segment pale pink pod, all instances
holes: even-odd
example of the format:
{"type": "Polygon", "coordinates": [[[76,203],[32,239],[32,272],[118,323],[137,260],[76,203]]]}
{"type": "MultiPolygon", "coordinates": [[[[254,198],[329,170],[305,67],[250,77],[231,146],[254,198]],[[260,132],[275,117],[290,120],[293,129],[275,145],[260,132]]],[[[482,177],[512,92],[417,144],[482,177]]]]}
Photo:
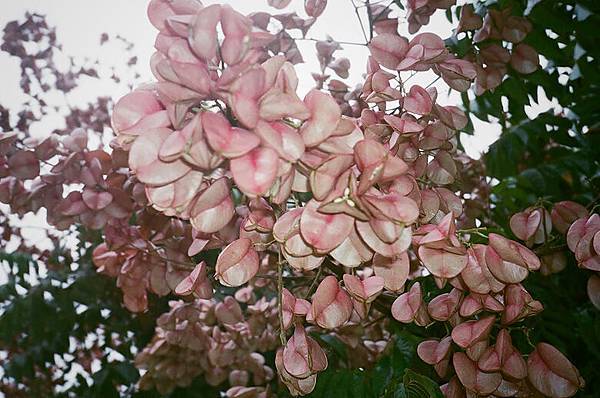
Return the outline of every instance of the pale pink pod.
{"type": "Polygon", "coordinates": [[[426,363],[430,365],[434,365],[439,363],[446,359],[449,355],[451,351],[451,346],[452,340],[450,336],[446,336],[446,337],[440,340],[426,340],[420,343],[417,347],[417,353],[420,358],[426,363]]]}
{"type": "Polygon", "coordinates": [[[337,156],[332,156],[311,172],[309,179],[311,190],[315,199],[321,201],[325,200],[334,188],[337,182],[340,178],[353,164],[353,156],[349,155],[341,155],[337,156]]]}
{"type": "Polygon", "coordinates": [[[447,321],[457,312],[462,296],[461,291],[457,289],[452,289],[452,291],[448,293],[444,293],[437,296],[428,303],[427,308],[429,315],[434,319],[438,321],[447,321]]]}
{"type": "Polygon", "coordinates": [[[503,260],[510,262],[532,271],[540,268],[541,264],[539,259],[533,251],[520,244],[495,233],[489,233],[489,246],[493,248],[503,260]]]}
{"type": "Polygon", "coordinates": [[[283,320],[284,328],[287,330],[292,324],[293,319],[295,315],[301,316],[305,316],[310,310],[310,303],[306,300],[302,299],[298,299],[288,290],[284,288],[282,294],[283,299],[282,302],[283,320]]]}
{"type": "Polygon", "coordinates": [[[162,144],[158,155],[160,160],[166,162],[171,162],[177,159],[182,156],[185,150],[189,140],[191,139],[192,131],[184,128],[183,130],[174,131],[170,135],[162,144]]]}
{"type": "MultiPolygon", "coordinates": [[[[444,56],[447,51],[443,40],[437,35],[433,33],[427,32],[416,35],[412,38],[409,44],[410,52],[420,54],[419,60],[422,62],[432,62],[444,56]]],[[[404,60],[398,69],[403,69],[404,60]]],[[[409,58],[409,54],[407,54],[407,58],[409,58]]]]}
{"type": "Polygon", "coordinates": [[[295,162],[304,154],[305,146],[303,141],[297,130],[284,123],[278,122],[274,122],[268,123],[259,119],[254,131],[260,138],[263,145],[268,146],[275,150],[281,158],[291,162],[295,162]]]}
{"type": "Polygon", "coordinates": [[[362,302],[367,303],[374,301],[384,288],[384,278],[377,276],[372,276],[362,280],[356,276],[348,274],[344,274],[343,277],[345,287],[349,294],[355,299],[362,302]]]}
{"type": "Polygon", "coordinates": [[[312,113],[305,103],[301,101],[295,93],[288,93],[277,90],[270,90],[261,98],[259,115],[261,119],[268,121],[277,121],[287,117],[291,117],[302,120],[308,119],[312,113]]]}
{"type": "Polygon", "coordinates": [[[516,213],[511,217],[510,221],[510,225],[511,229],[517,238],[523,241],[526,241],[532,237],[536,232],[541,222],[541,213],[536,211],[525,211],[516,213]]]}
{"type": "Polygon", "coordinates": [[[309,255],[300,257],[296,257],[292,256],[285,251],[283,253],[284,257],[291,267],[299,271],[308,271],[313,270],[317,268],[322,264],[325,259],[325,256],[319,256],[309,255]]]}
{"type": "Polygon", "coordinates": [[[511,324],[529,316],[535,315],[543,310],[543,305],[538,301],[533,299],[524,287],[519,284],[512,284],[505,287],[504,298],[504,304],[505,308],[501,320],[502,324],[506,325],[511,324]]]}
{"type": "Polygon", "coordinates": [[[222,250],[218,257],[215,270],[215,276],[224,286],[233,287],[241,286],[255,276],[258,271],[259,265],[259,257],[250,240],[245,238],[242,238],[234,241],[222,250]]]}
{"type": "Polygon", "coordinates": [[[422,300],[422,290],[419,282],[415,282],[411,287],[409,291],[398,296],[392,305],[391,310],[392,316],[397,320],[403,323],[411,323],[415,318],[423,303],[422,300]]]}
{"type": "Polygon", "coordinates": [[[248,205],[249,210],[247,218],[248,221],[244,228],[258,231],[262,233],[272,232],[275,221],[275,216],[272,208],[264,198],[253,198],[248,205]]]}
{"type": "Polygon", "coordinates": [[[472,320],[461,323],[453,328],[452,333],[452,340],[458,345],[463,348],[468,348],[481,341],[487,339],[496,318],[493,316],[489,316],[478,320],[472,320]]]}
{"type": "Polygon", "coordinates": [[[574,365],[559,351],[551,345],[546,343],[539,343],[534,351],[529,355],[527,363],[528,375],[528,379],[533,386],[541,393],[546,396],[557,398],[569,397],[575,395],[579,389],[585,387],[585,382],[574,365]]]}
{"type": "Polygon", "coordinates": [[[327,5],[327,0],[304,0],[304,8],[307,14],[311,17],[316,18],[320,16],[323,12],[325,9],[327,5]]]}
{"type": "Polygon", "coordinates": [[[183,177],[172,183],[158,187],[145,186],[146,195],[150,204],[158,210],[163,212],[168,215],[177,215],[183,218],[188,218],[190,208],[188,207],[203,185],[203,173],[192,170],[183,177]]]}
{"type": "Polygon", "coordinates": [[[394,257],[399,256],[403,253],[410,247],[412,235],[412,230],[408,227],[399,227],[394,236],[397,238],[390,243],[385,242],[369,222],[356,221],[356,228],[359,235],[370,248],[377,253],[387,257],[394,257]]]}
{"type": "Polygon", "coordinates": [[[198,196],[190,211],[190,220],[192,224],[198,231],[206,233],[214,233],[226,226],[234,215],[234,207],[233,200],[230,193],[230,187],[227,178],[220,178],[214,182],[198,196]]]}
{"type": "Polygon", "coordinates": [[[421,215],[420,221],[424,223],[430,222],[440,209],[440,197],[436,192],[431,189],[424,189],[420,192],[421,194],[421,201],[420,208],[422,216],[421,215]]]}
{"type": "Polygon", "coordinates": [[[583,217],[578,219],[572,223],[568,230],[567,235],[567,244],[569,248],[572,252],[576,252],[579,243],[587,233],[591,231],[600,229],[600,215],[596,214],[592,214],[591,216],[587,217],[583,217]]]}
{"type": "Polygon", "coordinates": [[[485,372],[496,372],[500,371],[503,375],[513,380],[520,380],[527,377],[527,366],[520,352],[512,345],[512,341],[509,333],[507,329],[502,329],[498,334],[494,346],[488,347],[481,356],[478,361],[478,367],[485,372]]]}
{"type": "Polygon", "coordinates": [[[463,92],[467,91],[470,87],[472,82],[477,76],[477,69],[473,63],[464,59],[455,59],[451,58],[437,64],[436,66],[444,81],[452,88],[458,91],[463,92]]]}
{"type": "Polygon", "coordinates": [[[330,256],[341,264],[347,267],[356,267],[372,259],[374,254],[359,236],[355,228],[353,228],[347,238],[342,243],[329,253],[330,256]]]}
{"type": "Polygon", "coordinates": [[[170,124],[163,106],[159,101],[155,93],[150,90],[138,89],[120,98],[115,105],[111,117],[111,125],[117,134],[130,134],[135,135],[140,134],[142,126],[155,128],[160,127],[166,127],[170,124]],[[145,126],[148,124],[152,126],[145,126]]]}
{"type": "Polygon", "coordinates": [[[273,149],[266,147],[260,147],[254,149],[242,156],[235,158],[230,161],[230,167],[233,178],[240,190],[251,197],[266,195],[273,184],[277,176],[279,159],[277,154],[273,149]]]}
{"type": "MultiPolygon", "coordinates": [[[[213,83],[206,64],[197,58],[192,52],[186,39],[181,39],[169,44],[166,53],[168,60],[160,61],[156,64],[156,70],[155,75],[158,74],[167,80],[180,85],[185,88],[196,92],[196,95],[201,98],[209,95],[213,83]]],[[[187,36],[187,24],[183,25],[184,36],[187,36]]]]}
{"type": "Polygon", "coordinates": [[[427,166],[426,170],[427,176],[432,182],[438,185],[446,185],[454,182],[457,172],[457,168],[454,160],[448,152],[444,151],[439,151],[431,162],[427,166]]]}
{"type": "Polygon", "coordinates": [[[220,48],[220,55],[225,64],[232,65],[238,64],[242,60],[249,48],[249,36],[252,26],[252,22],[249,18],[234,10],[230,5],[223,5],[221,8],[221,26],[225,37],[220,48]]]}
{"type": "Polygon", "coordinates": [[[273,236],[278,242],[283,243],[289,239],[292,236],[299,233],[300,223],[300,216],[304,210],[303,206],[298,208],[292,209],[282,214],[276,221],[273,227],[273,236]]]}
{"type": "Polygon", "coordinates": [[[136,173],[136,177],[142,182],[149,185],[159,186],[168,184],[182,177],[189,172],[191,168],[182,161],[178,160],[168,163],[161,161],[158,156],[161,147],[163,143],[171,134],[171,130],[166,128],[159,128],[149,130],[135,140],[131,148],[129,155],[129,167],[136,173]]]}
{"type": "Polygon", "coordinates": [[[211,60],[216,56],[217,44],[217,32],[216,27],[221,18],[221,6],[217,4],[214,4],[203,8],[196,14],[190,25],[189,42],[196,55],[205,60],[211,60]]]}
{"type": "Polygon", "coordinates": [[[372,264],[375,275],[380,276],[384,282],[384,288],[393,292],[398,292],[403,290],[410,271],[410,264],[408,254],[409,253],[405,252],[395,257],[391,258],[383,256],[379,254],[375,254],[372,264]]]}
{"type": "Polygon", "coordinates": [[[305,378],[315,373],[325,370],[328,364],[325,353],[315,340],[307,335],[303,326],[296,326],[293,335],[288,341],[283,351],[283,364],[287,372],[292,376],[298,378],[305,378]]]}
{"type": "Polygon", "coordinates": [[[232,325],[244,321],[244,316],[241,307],[238,303],[233,296],[226,296],[223,301],[216,304],[214,308],[214,312],[215,316],[219,322],[224,325],[232,325]]]}
{"type": "MultiPolygon", "coordinates": [[[[483,294],[489,293],[491,289],[490,282],[484,270],[482,263],[485,262],[485,251],[486,247],[479,244],[467,249],[467,264],[461,273],[461,277],[470,290],[476,293],[483,294]]],[[[486,270],[488,266],[485,264],[486,270]]]]}
{"type": "Polygon", "coordinates": [[[407,111],[419,115],[426,115],[430,113],[433,106],[433,102],[427,91],[421,87],[414,84],[410,89],[408,95],[402,99],[403,108],[407,111]]]}
{"type": "Polygon", "coordinates": [[[202,260],[192,271],[189,275],[184,278],[175,288],[175,294],[184,296],[192,294],[197,298],[206,299],[212,298],[213,292],[212,287],[206,273],[206,263],[202,260]]]}
{"type": "Polygon", "coordinates": [[[327,329],[334,329],[341,326],[347,322],[351,315],[353,306],[349,296],[344,290],[339,287],[337,279],[331,275],[326,277],[322,280],[312,298],[311,310],[309,314],[311,320],[321,327],[327,329]]]}
{"type": "Polygon", "coordinates": [[[247,154],[260,144],[260,139],[253,133],[243,129],[231,126],[225,117],[219,113],[207,112],[203,112],[201,117],[204,130],[208,143],[214,151],[225,157],[232,158],[238,157],[247,154]]]}
{"type": "Polygon", "coordinates": [[[465,317],[470,317],[478,313],[483,310],[494,312],[503,312],[505,307],[500,301],[494,297],[488,294],[480,294],[471,292],[468,296],[464,298],[461,304],[459,312],[460,316],[465,317]]]}
{"type": "Polygon", "coordinates": [[[380,64],[389,69],[395,70],[403,59],[408,49],[408,40],[405,38],[396,34],[383,33],[373,38],[369,44],[369,49],[373,58],[380,64]]]}
{"type": "Polygon", "coordinates": [[[367,210],[378,219],[388,219],[393,222],[405,225],[413,224],[419,218],[419,208],[414,200],[410,198],[394,193],[387,194],[364,194],[361,198],[367,210]]]}
{"type": "Polygon", "coordinates": [[[263,68],[256,67],[245,73],[233,83],[229,91],[231,91],[231,107],[236,118],[247,128],[251,129],[255,128],[259,120],[259,111],[258,100],[265,90],[265,72],[263,68]]]}
{"type": "Polygon", "coordinates": [[[341,117],[341,111],[338,105],[333,98],[329,95],[314,89],[308,93],[304,99],[306,106],[310,111],[310,118],[301,126],[300,133],[303,140],[307,147],[314,146],[324,141],[333,134],[341,117]]]}
{"type": "Polygon", "coordinates": [[[600,257],[595,247],[600,243],[597,237],[600,232],[600,227],[593,227],[587,229],[585,234],[580,239],[577,243],[575,251],[575,257],[578,262],[578,265],[583,268],[595,271],[600,271],[600,257]]]}
{"type": "Polygon", "coordinates": [[[310,247],[317,253],[325,254],[331,251],[341,244],[349,235],[354,225],[354,219],[346,214],[326,214],[318,212],[319,201],[311,200],[305,207],[300,219],[300,232],[303,238],[310,247]]]}
{"type": "Polygon", "coordinates": [[[408,165],[403,160],[396,156],[390,156],[388,151],[382,144],[375,140],[367,138],[357,142],[354,146],[354,156],[356,164],[361,172],[361,181],[358,192],[363,193],[367,191],[370,186],[380,181],[390,181],[405,173],[408,169],[408,165]]]}
{"type": "Polygon", "coordinates": [[[474,362],[468,358],[466,354],[462,352],[457,352],[453,354],[453,364],[458,377],[460,381],[466,389],[480,395],[487,396],[496,390],[502,381],[502,376],[498,373],[485,373],[479,370],[474,362]]]}
{"type": "Polygon", "coordinates": [[[435,276],[448,279],[452,278],[460,274],[467,265],[468,258],[464,247],[459,247],[447,246],[443,248],[430,248],[426,246],[419,246],[418,253],[421,260],[427,269],[435,276]]]}
{"type": "Polygon", "coordinates": [[[286,385],[290,391],[291,394],[296,395],[306,395],[314,390],[316,383],[316,374],[312,374],[305,378],[296,378],[289,373],[285,368],[283,356],[284,348],[277,349],[275,360],[275,364],[279,377],[286,385]]]}
{"type": "Polygon", "coordinates": [[[585,207],[578,203],[570,201],[564,201],[560,202],[557,202],[552,209],[551,214],[552,224],[560,233],[565,234],[573,222],[578,219],[588,216],[588,212],[585,207]]]}
{"type": "Polygon", "coordinates": [[[202,6],[202,3],[198,0],[153,0],[149,3],[147,11],[148,17],[153,26],[154,26],[161,31],[167,30],[170,21],[173,17],[189,15],[195,14],[202,6]]]}
{"type": "Polygon", "coordinates": [[[511,284],[520,283],[528,276],[529,272],[527,268],[511,262],[509,261],[505,261],[493,247],[487,246],[485,250],[485,262],[489,270],[494,277],[502,283],[511,284]]]}

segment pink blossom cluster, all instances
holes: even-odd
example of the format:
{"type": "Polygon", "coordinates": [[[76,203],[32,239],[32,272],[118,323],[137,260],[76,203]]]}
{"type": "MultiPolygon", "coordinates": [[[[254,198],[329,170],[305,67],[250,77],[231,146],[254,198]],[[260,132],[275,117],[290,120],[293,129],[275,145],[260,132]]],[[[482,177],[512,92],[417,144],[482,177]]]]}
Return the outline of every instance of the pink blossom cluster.
{"type": "Polygon", "coordinates": [[[455,33],[466,32],[472,33],[472,39],[477,45],[467,57],[475,63],[477,72],[475,91],[476,95],[481,95],[488,90],[492,90],[500,85],[508,71],[508,64],[517,72],[521,74],[529,74],[535,72],[539,66],[539,59],[537,51],[531,46],[522,42],[532,29],[531,23],[526,18],[512,15],[510,9],[496,10],[490,9],[484,18],[475,13],[473,5],[468,3],[462,7],[460,21],[455,33]]]}
{"type": "Polygon", "coordinates": [[[88,133],[81,129],[75,129],[68,135],[60,136],[53,134],[41,140],[29,138],[22,143],[17,132],[5,133],[0,138],[0,202],[10,204],[12,213],[22,215],[30,211],[36,212],[42,208],[47,209],[47,221],[59,229],[66,229],[75,223],[80,223],[90,228],[97,229],[104,227],[109,220],[124,220],[130,215],[134,205],[131,196],[134,186],[117,153],[112,156],[102,149],[88,149],[88,133]],[[65,187],[81,184],[81,189],[73,190],[63,197],[66,192],[65,187]]]}
{"type": "MultiPolygon", "coordinates": [[[[180,221],[155,214],[142,212],[137,214],[140,218],[151,217],[155,218],[154,222],[163,223],[151,232],[151,237],[147,236],[147,230],[122,223],[105,227],[105,242],[94,248],[92,260],[100,273],[116,278],[118,287],[123,291],[123,302],[127,309],[133,312],[142,312],[148,309],[148,291],[161,297],[171,293],[186,295],[193,294],[198,298],[211,299],[213,292],[207,279],[206,271],[201,264],[192,270],[194,264],[189,262],[189,257],[184,254],[186,248],[190,243],[190,227],[183,225],[180,221]],[[194,279],[190,286],[190,274],[194,279]]],[[[151,223],[145,223],[146,228],[151,227],[151,223]]]]}
{"type": "Polygon", "coordinates": [[[231,387],[225,392],[228,398],[242,397],[261,398],[268,396],[263,386],[274,378],[274,370],[265,364],[265,359],[261,353],[273,350],[277,344],[275,330],[277,323],[277,299],[267,300],[263,297],[257,300],[250,289],[233,297],[229,296],[219,303],[213,300],[170,301],[170,311],[161,315],[157,320],[156,332],[152,340],[136,357],[136,365],[145,371],[140,381],[140,388],[145,389],[156,388],[161,394],[167,394],[177,387],[189,386],[194,378],[203,375],[209,385],[216,386],[228,381],[231,387]],[[240,301],[245,308],[240,306],[240,301]]]}
{"type": "MultiPolygon", "coordinates": [[[[322,91],[328,68],[344,79],[350,63],[333,55],[340,45],[332,40],[316,42],[322,71],[314,76],[318,86],[300,98],[294,64],[302,59],[288,30],[299,29],[303,36],[326,7],[327,1],[305,0],[306,19],[291,14],[254,13],[246,17],[225,4],[204,6],[197,0],[151,0],[148,9],[149,20],[159,30],[150,67],[157,81],[139,87],[119,100],[114,107],[112,153],[88,149],[87,135],[79,129],[61,138],[54,136],[40,142],[21,142],[15,133],[0,137],[0,199],[19,214],[45,207],[51,223],[63,229],[77,221],[93,229],[104,228],[105,243],[95,248],[93,259],[98,271],[117,278],[125,306],[135,313],[148,309],[148,294],[183,296],[158,320],[155,338],[138,356],[137,365],[146,371],[139,386],[168,392],[202,374],[211,386],[229,382],[228,397],[265,397],[275,372],[293,395],[308,395],[331,360],[315,336],[330,334],[354,351],[353,365],[369,366],[385,351],[391,336],[385,327],[391,320],[428,327],[438,322],[448,328],[446,337],[421,342],[417,354],[441,376],[446,397],[543,395],[554,397],[572,396],[584,383],[574,366],[553,346],[540,342],[527,358],[512,345],[513,326],[544,309],[521,284],[532,271],[556,269],[555,260],[539,259],[531,246],[546,243],[549,222],[567,232],[567,242],[582,267],[597,271],[599,221],[573,204],[557,204],[550,217],[538,208],[516,215],[510,227],[526,246],[492,232],[486,235],[486,245],[471,242],[475,222],[481,211],[462,201],[468,188],[484,198],[489,187],[476,183],[478,168],[459,151],[457,135],[469,120],[458,107],[439,105],[437,88],[408,83],[400,74],[433,71],[452,89],[466,92],[476,78],[479,94],[500,84],[508,62],[520,73],[534,72],[538,61],[521,41],[530,29],[526,21],[492,10],[483,22],[465,6],[459,30],[476,30],[477,41],[500,39],[516,44],[509,59],[498,44],[483,48],[473,60],[456,58],[437,35],[423,32],[409,39],[401,36],[385,8],[372,7],[376,36],[370,40],[366,80],[360,89],[351,91],[341,81],[329,81],[331,95],[322,91]],[[439,294],[426,291],[426,277],[437,283],[439,294]],[[267,365],[264,353],[275,351],[274,370],[267,365]],[[82,184],[63,198],[63,186],[82,184]],[[491,67],[499,77],[490,84],[491,67]],[[215,248],[219,252],[215,262],[209,258],[215,248]],[[273,28],[274,19],[284,28],[273,28]]],[[[452,1],[409,1],[409,22],[414,33],[436,9],[450,7],[452,1]]],[[[272,1],[273,8],[284,8],[290,1],[272,1]]],[[[597,292],[600,278],[593,276],[592,291],[597,292]]]]}
{"type": "Polygon", "coordinates": [[[600,308],[600,258],[600,216],[596,213],[590,214],[587,208],[580,204],[572,201],[563,201],[554,203],[550,212],[542,206],[537,206],[529,208],[512,216],[510,222],[510,226],[515,236],[531,247],[536,245],[541,253],[542,272],[547,275],[562,271],[567,265],[566,248],[572,252],[579,267],[593,272],[588,279],[587,290],[590,300],[596,307],[600,308]],[[565,238],[566,246],[556,240],[565,238]],[[553,230],[557,234],[552,234],[553,230]]]}
{"type": "Polygon", "coordinates": [[[432,15],[439,9],[447,9],[456,4],[456,0],[407,0],[406,4],[407,14],[407,18],[409,25],[409,32],[413,34],[420,30],[421,27],[428,24],[432,15]]]}
{"type": "MultiPolygon", "coordinates": [[[[154,0],[149,6],[149,18],[160,31],[151,67],[159,82],[142,87],[121,99],[114,108],[113,123],[119,147],[129,152],[129,167],[144,187],[148,201],[157,211],[189,221],[193,229],[188,255],[196,255],[210,248],[222,248],[214,266],[214,278],[226,287],[252,286],[258,275],[276,276],[278,292],[279,349],[274,362],[281,380],[295,396],[308,394],[315,388],[317,374],[328,367],[328,357],[317,341],[307,333],[307,327],[343,335],[343,329],[371,319],[371,307],[383,293],[396,297],[390,312],[397,321],[425,326],[444,321],[453,329],[443,345],[431,340],[420,345],[420,356],[450,382],[445,388],[447,396],[458,396],[468,390],[469,394],[512,396],[535,390],[545,393],[567,387],[560,374],[574,392],[583,382],[547,367],[545,356],[565,358],[550,345],[538,345],[527,365],[511,343],[507,327],[543,309],[520,284],[530,272],[540,269],[540,260],[529,248],[496,234],[489,234],[489,244],[470,245],[467,234],[456,230],[456,219],[464,213],[456,182],[460,172],[456,144],[456,132],[466,126],[467,118],[457,107],[437,105],[437,89],[391,84],[396,76],[389,71],[435,71],[453,90],[466,91],[478,74],[473,63],[452,56],[439,36],[422,33],[409,40],[384,27],[369,45],[368,75],[361,94],[363,107],[358,118],[344,117],[336,99],[314,88],[302,100],[297,94],[298,79],[291,64],[268,48],[277,37],[267,31],[268,27],[225,6],[162,0],[154,0]],[[285,279],[316,272],[317,291],[286,289],[285,279]],[[425,301],[426,295],[416,277],[431,275],[440,288],[451,284],[452,290],[425,301]],[[498,350],[517,361],[504,366],[502,358],[493,357],[498,350]],[[327,270],[325,278],[318,280],[323,269],[327,270]],[[369,103],[377,104],[378,110],[368,108],[369,103]],[[390,113],[388,103],[398,104],[390,113]]],[[[189,295],[205,284],[212,264],[200,263],[174,290],[189,295]]],[[[331,57],[337,44],[320,42],[322,63],[343,77],[348,65],[331,57]]],[[[369,344],[375,358],[386,344],[369,344]]],[[[237,303],[229,296],[233,315],[237,303]]]]}

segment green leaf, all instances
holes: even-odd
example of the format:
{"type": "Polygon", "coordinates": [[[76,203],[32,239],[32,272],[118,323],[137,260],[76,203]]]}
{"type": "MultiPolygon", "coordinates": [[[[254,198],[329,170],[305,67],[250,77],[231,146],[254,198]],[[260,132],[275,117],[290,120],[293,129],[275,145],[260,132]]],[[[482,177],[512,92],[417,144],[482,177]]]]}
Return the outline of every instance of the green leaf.
{"type": "Polygon", "coordinates": [[[403,380],[404,386],[408,398],[443,398],[443,395],[437,383],[425,376],[416,373],[410,369],[406,369],[403,380]]]}

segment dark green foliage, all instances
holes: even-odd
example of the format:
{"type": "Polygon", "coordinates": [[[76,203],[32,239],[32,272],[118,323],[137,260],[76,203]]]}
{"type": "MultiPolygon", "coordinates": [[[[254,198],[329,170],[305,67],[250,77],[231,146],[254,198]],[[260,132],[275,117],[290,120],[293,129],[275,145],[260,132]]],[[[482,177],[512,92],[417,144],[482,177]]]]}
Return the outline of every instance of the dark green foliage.
{"type": "MultiPolygon", "coordinates": [[[[312,398],[331,397],[335,390],[335,397],[348,398],[365,398],[374,397],[397,398],[437,398],[442,396],[438,383],[430,378],[432,370],[418,359],[416,352],[416,346],[422,339],[404,329],[396,324],[394,339],[390,349],[372,369],[338,369],[331,367],[319,375],[316,389],[308,396],[312,398]]],[[[345,350],[341,357],[345,359],[347,355],[345,346],[340,346],[339,350],[345,350]]],[[[335,349],[336,356],[339,349],[335,349]]]]}

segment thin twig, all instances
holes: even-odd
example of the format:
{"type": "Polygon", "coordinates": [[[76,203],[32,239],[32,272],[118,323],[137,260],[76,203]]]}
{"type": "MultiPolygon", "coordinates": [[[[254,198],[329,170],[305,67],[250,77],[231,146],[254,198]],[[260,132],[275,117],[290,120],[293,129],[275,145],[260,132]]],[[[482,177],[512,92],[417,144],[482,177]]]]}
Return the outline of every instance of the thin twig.
{"type": "Polygon", "coordinates": [[[438,76],[438,77],[426,86],[425,89],[429,88],[431,86],[437,82],[441,77],[442,76],[438,76]]]}
{"type": "MultiPolygon", "coordinates": [[[[334,42],[345,45],[364,46],[368,45],[365,43],[360,43],[347,41],[333,40],[334,42]]],[[[310,38],[293,38],[293,40],[300,41],[312,41],[317,42],[328,41],[324,39],[310,38]]]]}
{"type": "Polygon", "coordinates": [[[278,272],[277,284],[278,302],[279,333],[280,342],[283,347],[287,344],[286,337],[284,326],[283,313],[283,262],[281,258],[281,254],[279,251],[278,256],[277,268],[278,272]]]}
{"type": "MultiPolygon", "coordinates": [[[[350,0],[354,8],[356,16],[358,18],[362,33],[366,43],[368,44],[370,41],[367,37],[367,36],[358,8],[354,2],[354,0],[350,0]]],[[[369,9],[368,6],[367,4],[367,9],[369,9]]]]}
{"type": "Polygon", "coordinates": [[[315,276],[305,295],[304,299],[308,299],[315,287],[322,272],[323,267],[319,267],[315,276]]]}
{"type": "Polygon", "coordinates": [[[374,25],[374,21],[370,4],[370,0],[367,0],[366,2],[368,18],[369,20],[369,38],[368,43],[372,42],[373,37],[374,29],[373,23],[374,25]]]}

